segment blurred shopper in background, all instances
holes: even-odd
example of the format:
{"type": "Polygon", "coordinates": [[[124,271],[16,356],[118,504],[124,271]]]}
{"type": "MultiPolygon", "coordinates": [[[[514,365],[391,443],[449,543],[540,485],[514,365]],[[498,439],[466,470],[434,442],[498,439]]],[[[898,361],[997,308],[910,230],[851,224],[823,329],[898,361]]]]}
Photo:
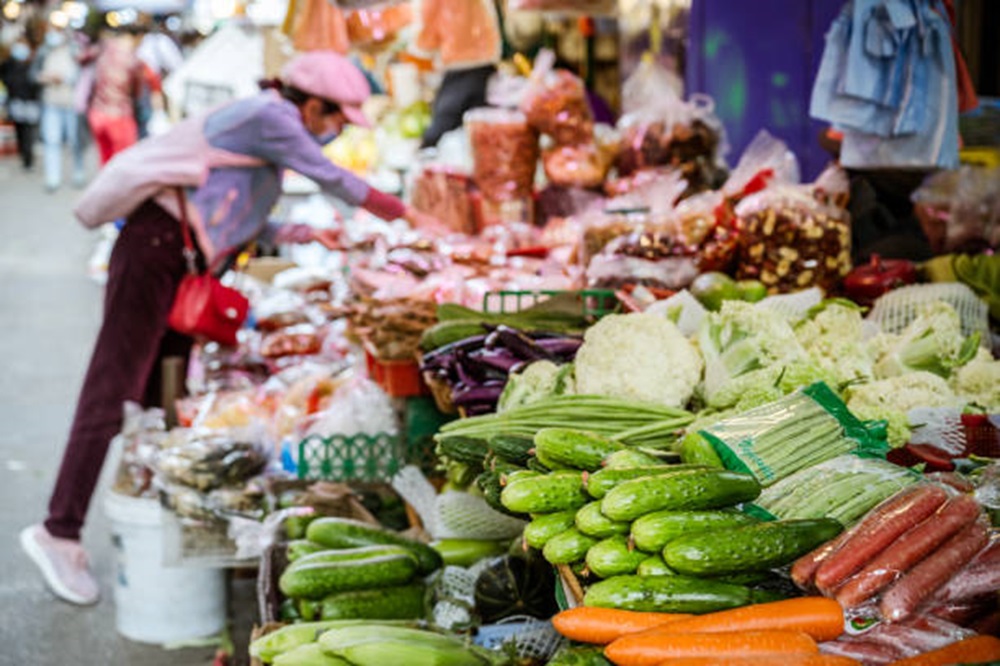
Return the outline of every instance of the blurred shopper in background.
{"type": "Polygon", "coordinates": [[[136,102],[145,83],[143,65],[135,54],[135,38],[127,33],[107,31],[102,37],[99,46],[99,54],[96,58],[92,91],[89,98],[87,117],[92,135],[99,152],[100,164],[104,165],[116,154],[136,143],[138,139],[138,128],[135,116],[136,102]]]}
{"type": "Polygon", "coordinates": [[[79,130],[80,123],[75,104],[75,90],[79,79],[80,69],[71,35],[63,30],[50,28],[45,37],[45,43],[39,52],[38,82],[43,86],[43,103],[41,125],[41,134],[44,147],[44,172],[46,189],[52,193],[62,185],[63,145],[69,146],[72,162],[72,181],[74,186],[81,187],[84,183],[84,152],[79,130]]]}
{"type": "Polygon", "coordinates": [[[41,113],[40,87],[35,79],[33,48],[25,36],[21,36],[13,44],[7,57],[0,64],[0,79],[7,91],[6,113],[9,119],[14,125],[18,150],[23,168],[28,171],[32,170],[34,165],[34,150],[41,113]]]}

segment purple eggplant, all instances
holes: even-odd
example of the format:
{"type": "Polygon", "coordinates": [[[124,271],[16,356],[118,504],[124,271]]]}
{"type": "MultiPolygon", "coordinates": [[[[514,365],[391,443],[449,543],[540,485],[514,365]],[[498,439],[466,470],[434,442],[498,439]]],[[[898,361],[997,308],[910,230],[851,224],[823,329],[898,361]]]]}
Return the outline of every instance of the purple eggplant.
{"type": "Polygon", "coordinates": [[[551,338],[535,340],[535,344],[552,354],[562,357],[574,357],[579,348],[583,344],[583,339],[572,337],[559,337],[557,338],[551,338]]]}
{"type": "Polygon", "coordinates": [[[523,360],[535,361],[540,360],[555,360],[554,355],[539,345],[524,333],[505,326],[499,326],[490,336],[496,336],[496,342],[523,360]]]}
{"type": "Polygon", "coordinates": [[[473,386],[463,385],[456,386],[452,391],[452,400],[455,405],[464,407],[479,404],[487,403],[495,405],[504,389],[504,383],[494,381],[487,384],[473,386]]]}
{"type": "Polygon", "coordinates": [[[431,362],[435,359],[454,355],[458,351],[477,349],[483,347],[488,335],[483,334],[463,339],[441,347],[424,355],[424,362],[431,362]]]}
{"type": "Polygon", "coordinates": [[[523,361],[507,349],[501,348],[494,349],[484,349],[473,352],[468,355],[469,362],[473,361],[500,371],[506,376],[515,367],[523,361]]]}

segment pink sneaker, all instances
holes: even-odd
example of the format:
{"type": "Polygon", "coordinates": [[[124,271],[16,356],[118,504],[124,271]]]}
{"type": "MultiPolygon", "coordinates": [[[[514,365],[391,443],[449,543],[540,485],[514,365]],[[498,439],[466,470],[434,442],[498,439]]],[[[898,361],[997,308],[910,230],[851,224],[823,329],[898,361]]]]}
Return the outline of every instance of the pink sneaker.
{"type": "Polygon", "coordinates": [[[100,596],[98,583],[90,570],[86,553],[78,541],[52,537],[42,525],[34,525],[21,530],[20,539],[23,549],[40,569],[49,588],[60,598],[76,605],[91,605],[96,603],[100,596]]]}

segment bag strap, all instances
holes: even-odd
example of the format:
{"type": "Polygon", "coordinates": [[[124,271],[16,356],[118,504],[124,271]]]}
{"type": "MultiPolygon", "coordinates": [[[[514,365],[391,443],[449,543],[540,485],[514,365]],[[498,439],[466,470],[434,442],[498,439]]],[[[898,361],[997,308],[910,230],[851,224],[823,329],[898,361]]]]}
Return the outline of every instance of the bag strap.
{"type": "Polygon", "coordinates": [[[175,191],[178,201],[179,206],[180,222],[184,245],[183,252],[187,265],[188,273],[192,275],[199,275],[196,263],[196,253],[191,235],[187,212],[186,197],[182,187],[176,187],[175,191]]]}

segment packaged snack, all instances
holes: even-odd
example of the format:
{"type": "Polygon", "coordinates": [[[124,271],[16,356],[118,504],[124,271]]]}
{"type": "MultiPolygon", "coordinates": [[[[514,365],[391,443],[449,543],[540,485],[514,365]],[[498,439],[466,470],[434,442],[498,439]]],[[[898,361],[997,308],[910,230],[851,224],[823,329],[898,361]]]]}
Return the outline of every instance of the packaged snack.
{"type": "Polygon", "coordinates": [[[543,152],[543,164],[547,178],[555,185],[570,187],[595,188],[600,186],[604,181],[611,164],[606,153],[593,142],[576,145],[555,146],[543,152]]]}
{"type": "Polygon", "coordinates": [[[484,197],[493,201],[502,201],[531,196],[539,154],[538,137],[522,113],[500,109],[482,108],[467,112],[464,117],[474,162],[474,178],[484,197]]]}
{"type": "Polygon", "coordinates": [[[451,231],[458,233],[474,235],[478,227],[471,190],[472,180],[469,176],[443,166],[425,166],[416,176],[411,186],[411,202],[414,208],[435,218],[451,231]]]}
{"type": "Polygon", "coordinates": [[[521,104],[521,108],[532,128],[542,134],[549,135],[557,146],[576,145],[593,140],[594,124],[583,81],[571,72],[552,68],[554,57],[550,52],[543,52],[537,60],[531,79],[531,83],[521,104]]]}

